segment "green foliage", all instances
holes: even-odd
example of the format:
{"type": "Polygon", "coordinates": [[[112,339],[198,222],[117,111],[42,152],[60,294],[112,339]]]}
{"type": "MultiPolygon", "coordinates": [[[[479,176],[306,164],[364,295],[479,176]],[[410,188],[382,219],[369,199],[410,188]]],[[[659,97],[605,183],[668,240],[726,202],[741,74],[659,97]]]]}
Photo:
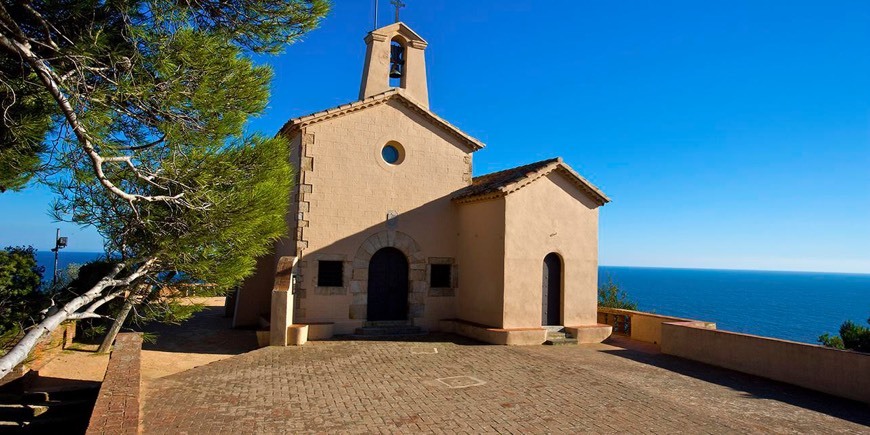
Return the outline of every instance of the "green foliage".
{"type": "MultiPolygon", "coordinates": [[[[258,115],[267,105],[271,71],[250,59],[256,53],[274,54],[316,26],[328,10],[327,0],[199,0],[194,2],[166,0],[43,0],[0,3],[0,191],[23,188],[34,175],[53,188],[58,198],[52,209],[56,218],[94,227],[106,238],[106,254],[127,266],[113,268],[112,281],[99,281],[88,298],[77,298],[89,273],[76,277],[77,283],[52,296],[68,299],[63,309],[49,307],[48,327],[75,312],[81,317],[118,315],[108,334],[115,334],[135,303],[145,302],[167,314],[153,317],[173,322],[190,314],[191,308],[161,303],[152,297],[180,281],[213,284],[217,292],[234,286],[253,270],[256,257],[267,252],[274,241],[285,233],[292,176],[286,139],[251,135],[243,129],[250,117],[258,115]]],[[[0,362],[0,376],[22,361],[45,329],[34,328],[0,362]]]]}
{"type": "MultiPolygon", "coordinates": [[[[191,3],[161,0],[48,0],[37,2],[0,2],[0,60],[0,107],[8,115],[0,134],[0,189],[19,189],[35,173],[57,193],[52,209],[56,218],[95,227],[106,239],[106,252],[131,269],[156,259],[146,276],[134,284],[136,297],[165,313],[146,317],[172,321],[188,316],[193,308],[161,302],[159,289],[184,282],[213,284],[210,292],[225,292],[253,271],[256,258],[268,252],[275,240],[287,232],[285,220],[293,176],[286,138],[270,138],[244,131],[249,118],[262,112],[268,102],[271,69],[251,61],[254,53],[275,54],[316,26],[329,9],[326,0],[203,0],[191,3]]],[[[114,268],[112,262],[86,265],[62,294],[68,298],[85,291],[114,268]]],[[[112,316],[119,307],[114,301],[100,309],[112,316]]]]}
{"type": "Polygon", "coordinates": [[[830,336],[827,332],[818,337],[818,342],[827,347],[830,347],[838,349],[845,349],[844,343],[841,338],[837,335],[830,336]]]}
{"type": "Polygon", "coordinates": [[[75,340],[93,344],[99,343],[106,333],[108,329],[108,325],[104,319],[85,319],[77,323],[77,327],[78,331],[75,340]]]}
{"type": "Polygon", "coordinates": [[[55,110],[46,91],[33,83],[34,79],[33,74],[12,57],[0,56],[0,78],[6,81],[5,86],[0,86],[0,108],[5,108],[0,125],[0,193],[10,190],[20,190],[40,169],[40,155],[45,149],[43,142],[52,124],[51,116],[55,110]]]}
{"type": "MultiPolygon", "coordinates": [[[[870,328],[859,325],[847,319],[840,327],[839,332],[839,336],[831,336],[826,333],[820,336],[818,340],[822,345],[839,349],[853,350],[859,352],[870,353],[870,328]]],[[[866,322],[870,325],[870,317],[866,322]]]]}
{"type": "Polygon", "coordinates": [[[143,312],[139,321],[157,321],[168,324],[179,324],[205,308],[205,306],[201,304],[182,303],[175,299],[169,298],[161,298],[160,300],[145,306],[143,312]]]}
{"type": "Polygon", "coordinates": [[[626,292],[622,289],[613,281],[612,277],[608,277],[607,283],[600,285],[598,291],[598,305],[601,307],[605,307],[632,310],[637,310],[637,303],[629,300],[626,292]]]}
{"type": "Polygon", "coordinates": [[[17,342],[23,334],[22,328],[17,324],[13,324],[6,329],[0,332],[0,356],[4,355],[7,352],[9,348],[17,342]]]}
{"type": "Polygon", "coordinates": [[[38,265],[35,258],[36,250],[31,247],[7,247],[0,252],[0,334],[19,329],[23,326],[29,326],[30,320],[29,315],[42,299],[39,289],[42,283],[44,268],[38,265]]]}

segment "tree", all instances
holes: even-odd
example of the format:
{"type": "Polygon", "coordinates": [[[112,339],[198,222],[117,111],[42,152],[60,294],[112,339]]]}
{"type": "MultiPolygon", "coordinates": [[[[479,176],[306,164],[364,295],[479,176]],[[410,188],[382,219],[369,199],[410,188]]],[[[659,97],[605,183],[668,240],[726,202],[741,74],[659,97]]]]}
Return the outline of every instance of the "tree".
{"type": "MultiPolygon", "coordinates": [[[[840,325],[839,335],[831,336],[826,333],[820,336],[818,340],[822,345],[839,349],[853,350],[859,352],[870,353],[870,328],[859,325],[849,320],[840,325]]],[[[870,325],[870,317],[866,322],[870,325]]]]}
{"type": "Polygon", "coordinates": [[[613,281],[612,277],[608,277],[607,283],[600,285],[598,291],[598,305],[601,307],[605,307],[632,310],[637,310],[637,303],[629,300],[626,293],[613,281]]]}
{"type": "Polygon", "coordinates": [[[0,252],[0,336],[11,330],[20,330],[28,320],[28,314],[32,312],[39,300],[39,290],[42,283],[44,268],[38,265],[35,256],[36,250],[31,247],[7,247],[0,252]]]}
{"type": "Polygon", "coordinates": [[[268,102],[270,69],[252,63],[252,54],[274,54],[316,26],[329,7],[324,0],[202,0],[195,2],[169,2],[162,0],[48,0],[39,2],[0,0],[0,49],[6,55],[0,63],[0,79],[4,85],[0,99],[4,115],[0,163],[13,169],[0,180],[3,189],[20,188],[34,174],[54,189],[59,200],[52,206],[57,218],[95,227],[106,239],[106,250],[116,261],[109,272],[87,288],[71,288],[62,306],[55,307],[14,349],[0,359],[0,378],[21,361],[37,340],[64,320],[103,317],[96,311],[113,299],[152,300],[159,289],[182,280],[211,283],[213,291],[224,291],[251,273],[257,256],[265,254],[275,239],[286,233],[285,219],[292,177],[286,140],[245,133],[244,127],[249,117],[260,113],[268,102]],[[27,163],[44,151],[39,166],[27,163]]]}

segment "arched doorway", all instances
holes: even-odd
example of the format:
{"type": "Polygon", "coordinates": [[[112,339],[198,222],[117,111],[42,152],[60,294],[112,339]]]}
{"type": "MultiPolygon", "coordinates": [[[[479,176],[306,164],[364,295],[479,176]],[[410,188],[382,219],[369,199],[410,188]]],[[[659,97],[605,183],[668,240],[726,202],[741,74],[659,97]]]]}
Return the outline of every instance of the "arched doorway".
{"type": "Polygon", "coordinates": [[[543,267],[542,292],[542,325],[561,325],[561,306],[562,284],[562,262],[560,256],[555,253],[550,253],[544,258],[543,267]]]}
{"type": "Polygon", "coordinates": [[[392,247],[384,247],[376,252],[369,261],[368,276],[367,320],[372,321],[397,320],[408,320],[408,292],[409,288],[408,271],[408,261],[405,255],[397,249],[392,247]]]}

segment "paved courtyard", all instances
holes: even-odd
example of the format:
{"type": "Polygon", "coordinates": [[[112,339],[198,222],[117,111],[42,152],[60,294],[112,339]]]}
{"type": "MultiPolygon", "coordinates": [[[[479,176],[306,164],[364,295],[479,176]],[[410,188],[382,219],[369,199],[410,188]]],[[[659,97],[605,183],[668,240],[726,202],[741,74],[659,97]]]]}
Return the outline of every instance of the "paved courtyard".
{"type": "Polygon", "coordinates": [[[289,433],[312,432],[335,433],[426,432],[449,433],[576,433],[580,432],[681,433],[870,433],[870,407],[797,388],[653,353],[631,346],[600,345],[512,347],[481,345],[449,335],[432,335],[416,341],[337,341],[311,342],[302,347],[262,348],[150,381],[144,393],[143,422],[144,433],[289,433]]]}

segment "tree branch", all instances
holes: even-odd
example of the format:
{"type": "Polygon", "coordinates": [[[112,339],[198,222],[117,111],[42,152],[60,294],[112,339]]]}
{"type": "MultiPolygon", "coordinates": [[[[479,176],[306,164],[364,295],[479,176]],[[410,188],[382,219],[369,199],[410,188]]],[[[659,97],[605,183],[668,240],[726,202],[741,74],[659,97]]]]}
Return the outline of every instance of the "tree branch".
{"type": "Polygon", "coordinates": [[[68,302],[56,312],[48,316],[37,325],[28,331],[26,335],[6,354],[0,357],[0,379],[7,375],[14,367],[23,362],[42,337],[52,332],[64,321],[78,317],[87,318],[95,313],[77,312],[82,308],[88,305],[102,294],[107,288],[124,286],[129,285],[149,272],[156,265],[156,258],[151,258],[142,263],[134,272],[122,279],[116,278],[125,266],[122,262],[116,265],[111,272],[100,280],[88,291],[68,302]]]}
{"type": "Polygon", "coordinates": [[[91,161],[92,168],[98,180],[107,190],[134,205],[137,201],[174,203],[186,207],[190,205],[183,201],[184,192],[174,195],[158,195],[154,196],[134,194],[129,193],[118,187],[108,178],[103,169],[103,164],[108,161],[114,161],[115,157],[103,157],[96,150],[87,130],[79,120],[77,115],[69,100],[60,89],[59,84],[63,81],[48,67],[46,63],[31,51],[28,45],[19,42],[0,33],[0,46],[17,53],[34,69],[41,81],[57,104],[85,153],[91,161]]]}

